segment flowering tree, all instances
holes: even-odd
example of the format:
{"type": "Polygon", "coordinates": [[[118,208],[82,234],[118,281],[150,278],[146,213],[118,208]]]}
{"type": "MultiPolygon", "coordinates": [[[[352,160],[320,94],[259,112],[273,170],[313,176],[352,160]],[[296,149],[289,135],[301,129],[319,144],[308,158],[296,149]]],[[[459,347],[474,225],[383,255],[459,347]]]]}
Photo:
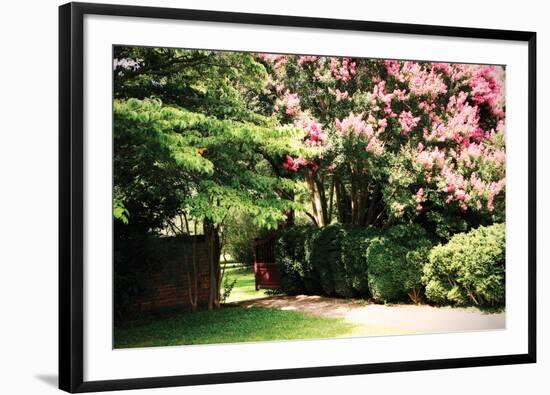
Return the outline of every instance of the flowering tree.
{"type": "Polygon", "coordinates": [[[113,66],[114,88],[114,210],[116,234],[131,240],[137,234],[160,233],[178,214],[202,224],[210,246],[210,308],[220,304],[220,254],[224,220],[235,213],[245,213],[260,227],[274,229],[287,218],[287,213],[301,209],[320,227],[336,221],[345,224],[382,227],[397,222],[417,222],[443,238],[473,226],[503,221],[505,192],[504,69],[500,66],[474,65],[335,57],[261,54],[156,48],[116,47],[113,66]],[[310,209],[297,204],[295,196],[304,185],[310,209]]]}
{"type": "Polygon", "coordinates": [[[504,70],[501,66],[478,65],[308,56],[258,54],[270,73],[265,95],[272,98],[274,112],[283,124],[290,123],[305,131],[304,146],[313,148],[307,156],[287,156],[282,166],[286,171],[304,179],[310,192],[313,219],[320,226],[330,223],[334,211],[340,222],[361,225],[382,225],[397,221],[419,220],[434,228],[443,237],[474,224],[502,220],[504,215],[505,163],[504,123],[505,119],[504,70]]]}

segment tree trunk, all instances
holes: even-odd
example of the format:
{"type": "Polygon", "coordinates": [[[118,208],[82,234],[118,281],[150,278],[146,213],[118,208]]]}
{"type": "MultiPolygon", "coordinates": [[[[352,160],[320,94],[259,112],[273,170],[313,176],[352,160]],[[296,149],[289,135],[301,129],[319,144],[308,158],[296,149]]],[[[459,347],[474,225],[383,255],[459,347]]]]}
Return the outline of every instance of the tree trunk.
{"type": "Polygon", "coordinates": [[[329,225],[332,221],[333,206],[334,200],[335,180],[334,176],[331,178],[331,182],[329,192],[329,202],[328,217],[328,221],[329,225]]]}
{"type": "Polygon", "coordinates": [[[221,290],[221,274],[220,259],[221,249],[219,231],[218,227],[208,221],[204,221],[204,232],[208,243],[209,259],[209,293],[208,308],[209,310],[220,307],[221,295],[220,288],[221,290]]]}
{"type": "Polygon", "coordinates": [[[343,224],[347,224],[351,223],[351,200],[342,181],[336,177],[335,182],[336,204],[338,221],[343,224]]]}
{"type": "Polygon", "coordinates": [[[308,187],[310,194],[312,206],[313,216],[318,226],[321,227],[325,225],[325,222],[323,216],[323,212],[321,198],[316,185],[313,174],[308,174],[306,178],[308,187]]]}
{"type": "Polygon", "coordinates": [[[193,312],[197,311],[198,301],[198,278],[199,274],[197,268],[196,237],[195,235],[193,239],[192,256],[192,261],[190,265],[186,257],[187,278],[189,301],[193,312]]]}
{"type": "Polygon", "coordinates": [[[372,192],[371,197],[368,209],[366,213],[365,227],[366,226],[373,225],[376,219],[375,213],[376,215],[376,208],[378,204],[378,189],[374,189],[373,194],[372,192]]]}
{"type": "Polygon", "coordinates": [[[327,201],[325,192],[325,188],[323,180],[316,177],[314,179],[315,186],[317,190],[317,193],[319,197],[319,202],[321,210],[321,215],[323,227],[330,223],[329,218],[327,201]]]}

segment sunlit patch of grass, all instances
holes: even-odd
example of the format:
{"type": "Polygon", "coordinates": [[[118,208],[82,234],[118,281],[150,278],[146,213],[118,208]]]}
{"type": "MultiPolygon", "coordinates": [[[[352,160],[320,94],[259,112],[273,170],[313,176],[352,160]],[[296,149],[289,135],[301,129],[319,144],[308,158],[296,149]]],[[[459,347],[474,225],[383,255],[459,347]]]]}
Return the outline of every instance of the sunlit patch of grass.
{"type": "Polygon", "coordinates": [[[229,282],[236,280],[235,285],[225,303],[230,303],[260,298],[268,296],[267,290],[260,290],[256,291],[255,286],[255,279],[252,267],[244,266],[233,266],[227,268],[224,277],[226,277],[229,282]]]}
{"type": "Polygon", "coordinates": [[[124,327],[115,328],[114,335],[114,348],[121,348],[204,344],[212,344],[259,341],[310,339],[341,337],[352,333],[357,326],[338,318],[330,318],[310,315],[294,311],[289,311],[267,308],[246,308],[231,306],[219,309],[175,314],[168,316],[136,321],[124,327]]]}

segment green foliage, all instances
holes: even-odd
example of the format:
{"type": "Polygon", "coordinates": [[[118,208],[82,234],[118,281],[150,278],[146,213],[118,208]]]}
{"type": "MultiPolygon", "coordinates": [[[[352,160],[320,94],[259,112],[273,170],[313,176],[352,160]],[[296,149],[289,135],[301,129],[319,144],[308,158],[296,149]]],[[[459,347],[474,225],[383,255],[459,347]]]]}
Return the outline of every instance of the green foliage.
{"type": "Polygon", "coordinates": [[[128,67],[115,63],[114,76],[115,98],[120,99],[136,98],[143,99],[152,97],[161,99],[165,103],[186,108],[194,112],[207,113],[219,119],[234,119],[256,123],[267,122],[261,114],[262,106],[258,99],[268,75],[264,66],[256,61],[253,54],[242,52],[225,52],[163,48],[129,47],[115,46],[114,51],[114,59],[132,63],[133,67],[128,67]]]}
{"type": "Polygon", "coordinates": [[[114,218],[120,220],[123,224],[128,224],[128,221],[129,213],[122,202],[115,196],[113,200],[113,214],[114,218]]]}
{"type": "MultiPolygon", "coordinates": [[[[180,201],[192,217],[209,221],[215,224],[221,224],[231,210],[238,210],[253,217],[256,225],[274,229],[284,218],[284,210],[294,207],[292,202],[281,198],[279,191],[291,190],[293,183],[290,179],[275,177],[265,159],[284,155],[289,152],[300,153],[293,143],[303,133],[295,129],[263,127],[226,120],[221,120],[174,107],[163,106],[159,101],[131,99],[127,101],[115,101],[115,133],[137,133],[154,142],[157,149],[151,152],[151,147],[143,148],[157,161],[152,164],[165,171],[168,167],[180,174],[180,184],[185,184],[177,190],[180,201]],[[158,161],[164,159],[165,163],[158,161]]],[[[162,183],[162,179],[156,179],[156,183],[162,183]]],[[[166,196],[160,193],[159,199],[166,196]]],[[[151,173],[144,170],[145,175],[151,173]]]]}
{"type": "Polygon", "coordinates": [[[247,265],[253,265],[253,243],[255,239],[261,238],[267,235],[267,231],[255,223],[254,218],[249,215],[244,214],[238,211],[233,211],[225,218],[223,229],[224,253],[229,254],[234,261],[247,265]]]}
{"type": "Polygon", "coordinates": [[[440,304],[449,303],[462,306],[471,305],[488,307],[497,306],[503,306],[505,302],[505,225],[501,223],[486,227],[482,226],[467,233],[455,234],[447,244],[434,247],[429,255],[429,262],[424,268],[423,280],[426,285],[426,295],[432,302],[440,304]]]}
{"type": "Polygon", "coordinates": [[[311,264],[319,274],[320,282],[322,288],[325,294],[330,295],[338,295],[347,297],[351,297],[354,293],[351,284],[346,275],[346,269],[342,264],[341,258],[343,242],[346,236],[346,231],[342,225],[337,224],[323,227],[313,242],[311,258],[311,264]]]}
{"type": "Polygon", "coordinates": [[[319,293],[321,290],[318,273],[313,270],[310,260],[312,249],[312,241],[318,233],[319,229],[311,225],[301,225],[299,226],[292,226],[281,231],[278,236],[274,248],[275,260],[278,264],[281,272],[281,286],[283,291],[288,294],[292,295],[304,293],[319,293]]]}
{"type": "Polygon", "coordinates": [[[312,256],[313,266],[319,270],[322,285],[326,293],[344,297],[352,297],[358,295],[366,296],[369,294],[367,272],[367,263],[364,257],[367,247],[376,232],[373,228],[363,228],[346,226],[335,224],[324,228],[317,239],[312,256]]]}
{"type": "Polygon", "coordinates": [[[407,301],[409,296],[418,294],[421,287],[422,269],[427,260],[427,256],[431,247],[431,243],[425,231],[418,225],[397,225],[389,228],[370,241],[366,254],[369,288],[374,299],[383,302],[407,301]]]}
{"type": "Polygon", "coordinates": [[[237,282],[237,279],[229,279],[228,277],[224,277],[223,284],[223,291],[220,299],[221,303],[226,303],[226,302],[230,296],[237,282]]]}
{"type": "MultiPolygon", "coordinates": [[[[252,219],[256,228],[276,228],[285,218],[284,211],[295,207],[290,197],[294,182],[279,176],[278,168],[285,155],[301,155],[305,149],[298,144],[306,132],[290,127],[280,127],[265,109],[261,97],[268,77],[264,66],[255,60],[254,54],[242,53],[156,48],[114,47],[114,192],[113,213],[115,225],[115,244],[124,245],[123,240],[136,240],[149,234],[163,233],[180,214],[193,223],[204,224],[216,245],[225,220],[236,211],[252,219]]],[[[220,250],[220,245],[211,247],[217,254],[220,250]]]]}
{"type": "Polygon", "coordinates": [[[353,290],[353,293],[365,297],[370,296],[368,280],[368,274],[367,261],[365,258],[366,252],[374,237],[379,234],[379,230],[372,227],[366,228],[353,227],[346,229],[346,236],[342,241],[340,263],[345,274],[346,282],[353,290]]]}
{"type": "Polygon", "coordinates": [[[347,227],[338,224],[334,224],[320,229],[316,227],[307,225],[290,227],[282,231],[278,237],[275,248],[275,259],[280,266],[282,278],[282,290],[289,294],[310,293],[344,297],[361,296],[365,297],[369,295],[366,262],[364,258],[366,250],[372,237],[377,234],[375,229],[370,228],[347,227]]]}
{"type": "Polygon", "coordinates": [[[116,220],[115,227],[120,231],[121,237],[143,236],[148,233],[156,233],[164,227],[166,220],[174,217],[181,205],[181,195],[189,192],[188,186],[189,174],[183,171],[171,156],[168,148],[162,139],[160,134],[137,120],[139,114],[135,110],[136,106],[130,102],[125,108],[118,108],[115,102],[114,131],[114,144],[113,167],[114,189],[113,214],[116,220]]]}

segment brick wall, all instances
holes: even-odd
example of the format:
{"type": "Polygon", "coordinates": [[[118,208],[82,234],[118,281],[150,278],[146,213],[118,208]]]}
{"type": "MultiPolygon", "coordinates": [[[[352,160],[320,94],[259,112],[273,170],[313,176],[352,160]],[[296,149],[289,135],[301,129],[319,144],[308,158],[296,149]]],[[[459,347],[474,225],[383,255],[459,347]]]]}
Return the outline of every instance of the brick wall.
{"type": "MultiPolygon", "coordinates": [[[[143,296],[138,302],[140,310],[147,311],[166,308],[185,307],[190,305],[187,271],[192,266],[193,252],[193,237],[183,238],[164,237],[153,240],[154,250],[160,262],[159,269],[149,275],[145,281],[148,289],[147,296],[143,296]]],[[[198,304],[204,304],[208,303],[209,287],[209,272],[207,244],[203,236],[196,236],[196,255],[198,274],[198,304]]]]}

